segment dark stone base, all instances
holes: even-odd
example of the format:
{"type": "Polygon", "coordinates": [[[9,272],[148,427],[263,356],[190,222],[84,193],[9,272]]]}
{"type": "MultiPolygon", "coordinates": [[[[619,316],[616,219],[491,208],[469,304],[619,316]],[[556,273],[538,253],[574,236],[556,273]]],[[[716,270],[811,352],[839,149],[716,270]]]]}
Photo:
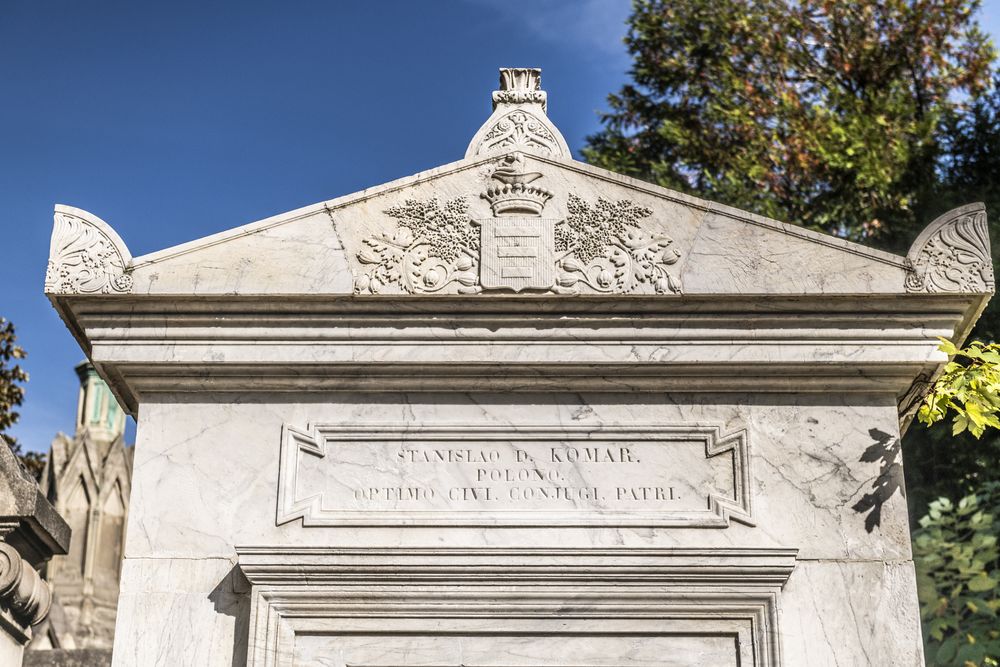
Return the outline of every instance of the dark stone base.
{"type": "Polygon", "coordinates": [[[23,667],[110,667],[112,658],[112,649],[53,649],[28,651],[24,653],[23,667]]]}

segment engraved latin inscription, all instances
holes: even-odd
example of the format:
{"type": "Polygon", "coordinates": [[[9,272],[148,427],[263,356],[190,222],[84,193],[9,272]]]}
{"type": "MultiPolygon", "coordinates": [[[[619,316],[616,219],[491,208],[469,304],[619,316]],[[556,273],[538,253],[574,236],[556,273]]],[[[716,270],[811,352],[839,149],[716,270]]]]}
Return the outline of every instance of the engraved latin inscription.
{"type": "Polygon", "coordinates": [[[455,506],[467,503],[498,506],[511,505],[518,507],[575,502],[586,502],[602,506],[610,506],[617,502],[634,503],[667,503],[680,500],[679,491],[673,486],[664,486],[653,480],[650,485],[631,485],[641,480],[642,460],[633,446],[574,446],[530,443],[527,448],[489,443],[475,448],[439,446],[401,445],[394,455],[405,478],[428,480],[428,484],[421,486],[395,486],[377,487],[361,485],[354,488],[354,498],[361,507],[383,508],[387,506],[398,507],[409,502],[433,502],[440,497],[455,506]],[[441,464],[454,466],[463,472],[459,480],[467,484],[456,486],[440,486],[435,483],[449,478],[439,474],[433,467],[441,464]],[[597,470],[598,467],[621,466],[621,470],[597,470]],[[602,480],[601,485],[587,486],[592,480],[602,480]]]}
{"type": "Polygon", "coordinates": [[[752,525],[748,455],[745,431],[723,434],[717,426],[671,425],[576,427],[554,426],[510,426],[318,425],[308,429],[284,427],[278,490],[278,524],[301,518],[303,525],[559,525],[728,526],[731,518],[752,525]]]}

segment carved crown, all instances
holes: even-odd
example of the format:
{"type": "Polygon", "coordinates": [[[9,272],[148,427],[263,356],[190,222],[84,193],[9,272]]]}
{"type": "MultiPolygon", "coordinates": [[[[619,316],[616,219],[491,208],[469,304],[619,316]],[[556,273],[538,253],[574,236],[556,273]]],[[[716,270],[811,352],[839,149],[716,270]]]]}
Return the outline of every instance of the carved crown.
{"type": "Polygon", "coordinates": [[[499,183],[490,185],[482,196],[490,203],[494,215],[498,216],[506,214],[524,214],[539,215],[547,202],[554,196],[550,191],[530,184],[543,176],[540,172],[524,172],[524,158],[520,151],[503,156],[499,167],[492,173],[491,178],[499,183]]]}

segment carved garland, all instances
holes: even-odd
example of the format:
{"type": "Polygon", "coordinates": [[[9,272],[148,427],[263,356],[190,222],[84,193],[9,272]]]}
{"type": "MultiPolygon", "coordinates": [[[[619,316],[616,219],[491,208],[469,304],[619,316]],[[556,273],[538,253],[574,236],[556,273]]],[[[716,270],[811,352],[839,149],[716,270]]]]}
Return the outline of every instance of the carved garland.
{"type": "Polygon", "coordinates": [[[97,294],[130,293],[133,283],[126,261],[117,247],[103,232],[92,224],[80,218],[57,211],[45,283],[45,291],[49,293],[70,294],[97,294]]]}
{"type": "Polygon", "coordinates": [[[369,237],[363,241],[367,247],[356,255],[360,262],[370,268],[355,280],[355,292],[377,294],[386,287],[394,285],[409,293],[435,293],[456,282],[460,293],[474,293],[479,291],[478,279],[479,235],[468,215],[468,202],[463,196],[446,202],[443,207],[436,197],[425,202],[407,199],[403,205],[390,208],[384,212],[398,221],[395,233],[369,237]]]}
{"type": "Polygon", "coordinates": [[[667,268],[679,261],[680,255],[672,246],[672,240],[664,234],[650,234],[640,229],[639,222],[653,214],[651,210],[625,200],[614,202],[600,197],[593,207],[571,193],[568,202],[569,216],[556,227],[556,250],[565,253],[558,263],[561,273],[553,290],[559,293],[576,293],[581,283],[600,293],[632,293],[644,284],[651,285],[656,293],[681,293],[680,281],[667,268]]]}

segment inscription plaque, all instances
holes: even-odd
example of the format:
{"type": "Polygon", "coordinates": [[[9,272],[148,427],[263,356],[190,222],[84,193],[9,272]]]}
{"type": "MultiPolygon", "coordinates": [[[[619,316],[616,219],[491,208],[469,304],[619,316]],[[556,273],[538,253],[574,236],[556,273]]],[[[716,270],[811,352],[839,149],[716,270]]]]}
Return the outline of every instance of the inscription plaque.
{"type": "Polygon", "coordinates": [[[307,430],[284,426],[279,471],[277,524],[301,519],[304,526],[371,525],[661,526],[727,527],[731,518],[752,526],[749,461],[745,431],[723,435],[717,426],[692,425],[600,426],[511,426],[317,425],[307,430]]]}

